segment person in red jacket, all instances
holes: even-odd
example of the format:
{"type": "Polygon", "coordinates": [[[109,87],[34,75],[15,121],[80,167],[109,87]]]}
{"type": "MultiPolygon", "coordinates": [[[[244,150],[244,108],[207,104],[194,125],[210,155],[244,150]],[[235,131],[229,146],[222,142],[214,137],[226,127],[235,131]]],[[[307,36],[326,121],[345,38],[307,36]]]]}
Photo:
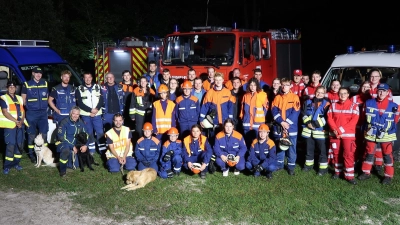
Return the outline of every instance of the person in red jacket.
{"type": "Polygon", "coordinates": [[[308,99],[313,99],[315,96],[316,88],[322,85],[320,83],[321,77],[321,73],[319,70],[315,70],[312,74],[312,82],[306,87],[305,88],[302,94],[303,98],[305,97],[303,96],[307,96],[310,98],[308,99]]]}
{"type": "Polygon", "coordinates": [[[290,87],[291,92],[299,96],[300,98],[302,95],[302,93],[305,88],[305,86],[303,82],[302,81],[302,70],[298,69],[297,69],[293,71],[293,80],[290,87]]]}
{"type": "Polygon", "coordinates": [[[358,183],[354,180],[354,154],[356,149],[355,134],[356,127],[359,117],[359,112],[358,105],[352,102],[349,98],[350,91],[344,87],[339,88],[339,101],[332,104],[327,114],[328,124],[330,127],[330,146],[333,151],[333,160],[335,172],[332,178],[337,179],[342,171],[344,166],[344,172],[345,178],[349,183],[354,185],[358,183]]]}
{"type": "Polygon", "coordinates": [[[327,97],[330,101],[331,103],[338,102],[340,98],[339,97],[339,93],[338,95],[339,90],[341,87],[340,81],[336,79],[335,79],[333,80],[332,80],[329,92],[327,93],[325,97],[327,97]]]}

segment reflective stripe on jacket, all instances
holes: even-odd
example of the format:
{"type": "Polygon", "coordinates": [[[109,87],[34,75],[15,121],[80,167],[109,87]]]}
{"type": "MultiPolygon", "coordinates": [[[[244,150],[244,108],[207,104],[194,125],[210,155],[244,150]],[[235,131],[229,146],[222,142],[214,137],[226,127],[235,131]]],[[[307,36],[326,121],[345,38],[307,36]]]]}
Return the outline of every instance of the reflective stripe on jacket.
{"type": "MultiPolygon", "coordinates": [[[[116,132],[113,128],[106,132],[105,136],[111,139],[113,143],[112,144],[117,155],[121,157],[124,156],[124,153],[126,149],[126,146],[129,145],[129,148],[127,156],[132,156],[133,154],[133,148],[131,143],[129,139],[128,140],[130,130],[131,129],[125,126],[121,126],[121,129],[119,135],[116,132]]],[[[107,158],[115,158],[115,157],[110,150],[107,150],[106,155],[107,158]]]]}

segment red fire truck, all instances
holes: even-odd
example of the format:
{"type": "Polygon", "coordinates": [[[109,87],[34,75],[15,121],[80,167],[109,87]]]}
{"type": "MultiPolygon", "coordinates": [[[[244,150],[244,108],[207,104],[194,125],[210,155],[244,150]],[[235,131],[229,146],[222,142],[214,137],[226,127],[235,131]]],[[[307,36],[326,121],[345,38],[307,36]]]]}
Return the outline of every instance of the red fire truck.
{"type": "Polygon", "coordinates": [[[159,62],[159,58],[162,47],[162,39],[155,36],[145,36],[141,39],[134,37],[124,37],[119,43],[113,42],[105,42],[97,43],[97,47],[95,49],[95,75],[97,82],[102,83],[104,82],[104,75],[111,71],[116,77],[116,83],[122,80],[121,74],[125,70],[130,70],[132,73],[134,81],[147,72],[148,62],[152,60],[159,62]]]}
{"type": "Polygon", "coordinates": [[[291,78],[293,69],[302,68],[300,32],[297,30],[293,31],[286,29],[269,30],[265,32],[255,30],[239,29],[235,29],[227,27],[202,26],[193,28],[191,32],[180,32],[176,29],[173,33],[166,36],[164,40],[163,52],[160,70],[168,68],[172,76],[178,79],[185,78],[190,67],[195,69],[198,77],[202,77],[204,79],[207,75],[207,67],[214,67],[216,71],[224,74],[225,80],[229,79],[231,71],[235,68],[239,68],[242,75],[248,75],[252,77],[254,68],[261,68],[263,73],[262,79],[270,85],[273,79],[277,77],[281,78],[286,77],[291,78]]]}

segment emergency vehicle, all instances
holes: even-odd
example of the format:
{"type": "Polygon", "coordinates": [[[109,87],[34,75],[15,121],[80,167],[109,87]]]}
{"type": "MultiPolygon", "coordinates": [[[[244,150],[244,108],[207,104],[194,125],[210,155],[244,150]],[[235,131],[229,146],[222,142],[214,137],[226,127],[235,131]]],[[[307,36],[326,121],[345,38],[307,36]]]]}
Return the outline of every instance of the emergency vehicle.
{"type": "Polygon", "coordinates": [[[145,72],[147,74],[148,62],[153,60],[159,63],[160,50],[162,49],[163,39],[156,36],[145,36],[141,39],[134,37],[125,37],[119,42],[105,42],[97,43],[95,50],[95,75],[97,83],[104,83],[104,76],[110,72],[114,74],[118,84],[122,79],[122,72],[129,69],[132,73],[132,79],[135,80],[139,79],[145,72]]]}
{"type": "MultiPolygon", "coordinates": [[[[378,68],[382,73],[382,77],[379,83],[386,83],[390,86],[393,97],[393,101],[398,104],[400,104],[400,51],[396,50],[396,46],[390,45],[385,49],[380,49],[368,51],[364,49],[355,52],[353,46],[348,46],[345,54],[336,55],[330,67],[325,74],[321,82],[321,84],[329,89],[332,80],[336,79],[340,81],[342,87],[348,87],[353,95],[359,91],[361,83],[370,79],[369,71],[374,68],[378,68]]],[[[399,141],[395,141],[393,150],[400,153],[399,148],[400,148],[399,141]]],[[[400,122],[397,125],[397,139],[400,140],[400,122]]],[[[397,160],[400,160],[400,159],[397,155],[397,160]]]]}
{"type": "MultiPolygon", "coordinates": [[[[22,40],[0,39],[0,91],[3,95],[7,90],[6,85],[8,80],[15,81],[17,85],[16,92],[20,96],[23,83],[31,79],[33,68],[38,66],[43,70],[42,78],[48,83],[49,91],[54,86],[61,83],[61,72],[65,70],[71,71],[72,75],[69,82],[77,88],[82,82],[78,73],[53,49],[49,45],[49,41],[43,40],[22,40]]],[[[48,139],[48,143],[54,143],[54,135],[52,136],[56,126],[51,117],[52,112],[49,107],[48,112],[49,118],[48,116],[49,129],[47,137],[48,139]]]]}
{"type": "Polygon", "coordinates": [[[257,30],[241,29],[227,27],[207,26],[203,26],[193,27],[191,32],[179,32],[176,25],[175,32],[166,36],[164,40],[164,46],[160,70],[168,68],[172,77],[179,79],[185,79],[189,69],[193,68],[196,72],[197,77],[207,78],[207,67],[214,67],[216,71],[224,74],[224,79],[228,81],[230,72],[235,68],[239,68],[243,76],[248,75],[252,78],[254,68],[261,68],[263,75],[262,80],[269,84],[272,84],[272,80],[277,77],[281,78],[286,77],[291,78],[293,69],[301,69],[302,63],[300,33],[297,29],[293,32],[287,29],[280,29],[263,32],[257,30]]]}

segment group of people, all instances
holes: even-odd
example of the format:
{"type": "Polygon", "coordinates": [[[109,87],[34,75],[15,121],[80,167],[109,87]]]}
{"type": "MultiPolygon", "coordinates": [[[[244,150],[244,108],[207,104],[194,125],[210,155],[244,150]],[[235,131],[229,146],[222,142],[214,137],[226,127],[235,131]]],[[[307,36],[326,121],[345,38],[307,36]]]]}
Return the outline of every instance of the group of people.
{"type": "Polygon", "coordinates": [[[271,180],[274,171],[286,169],[289,175],[295,175],[295,170],[300,136],[304,140],[306,152],[303,171],[307,172],[314,169],[314,162],[318,163],[318,175],[327,174],[330,163],[334,168],[333,178],[339,178],[344,170],[344,177],[350,184],[355,184],[355,163],[360,163],[363,172],[358,178],[362,180],[369,178],[373,164],[377,168],[384,166],[385,174],[382,183],[389,184],[394,174],[392,146],[396,138],[396,124],[399,118],[398,105],[392,101],[390,88],[386,83],[378,83],[382,75],[378,69],[370,70],[370,81],[364,82],[358,95],[351,97],[348,88],[340,87],[340,81],[333,80],[329,91],[320,84],[321,73],[315,70],[307,80],[300,69],[293,70],[293,80],[286,78],[275,78],[271,86],[263,81],[261,68],[254,69],[253,77],[242,76],[239,69],[233,69],[231,79],[225,82],[223,74],[215,71],[213,67],[208,68],[208,78],[203,81],[192,68],[188,70],[187,78],[181,82],[171,77],[169,69],[164,69],[160,75],[157,70],[156,61],[149,62],[149,72],[134,81],[130,71],[122,71],[122,82],[117,84],[112,73],[106,74],[104,85],[94,83],[91,73],[83,73],[83,84],[75,89],[69,83],[71,74],[68,70],[61,73],[61,83],[48,92],[47,82],[41,79],[42,74],[40,68],[33,68],[31,80],[25,83],[22,89],[22,97],[15,95],[15,84],[11,80],[7,85],[7,94],[1,96],[2,118],[7,147],[3,173],[8,174],[11,168],[22,169],[19,164],[24,142],[24,124],[28,125],[28,154],[34,163],[33,140],[37,133],[47,134],[47,105],[53,110],[53,118],[57,125],[57,151],[60,155],[60,176],[65,176],[72,162],[72,152],[85,151],[95,154],[96,150],[107,159],[106,164],[110,172],[118,172],[122,169],[139,170],[150,167],[156,169],[161,178],[171,178],[180,174],[182,167],[199,175],[203,180],[208,172],[214,172],[219,168],[226,177],[231,169],[236,176],[246,168],[256,176],[264,175],[271,180]],[[89,137],[87,145],[77,149],[74,144],[76,133],[85,132],[89,137]],[[382,148],[374,148],[378,142],[382,148]]]}

